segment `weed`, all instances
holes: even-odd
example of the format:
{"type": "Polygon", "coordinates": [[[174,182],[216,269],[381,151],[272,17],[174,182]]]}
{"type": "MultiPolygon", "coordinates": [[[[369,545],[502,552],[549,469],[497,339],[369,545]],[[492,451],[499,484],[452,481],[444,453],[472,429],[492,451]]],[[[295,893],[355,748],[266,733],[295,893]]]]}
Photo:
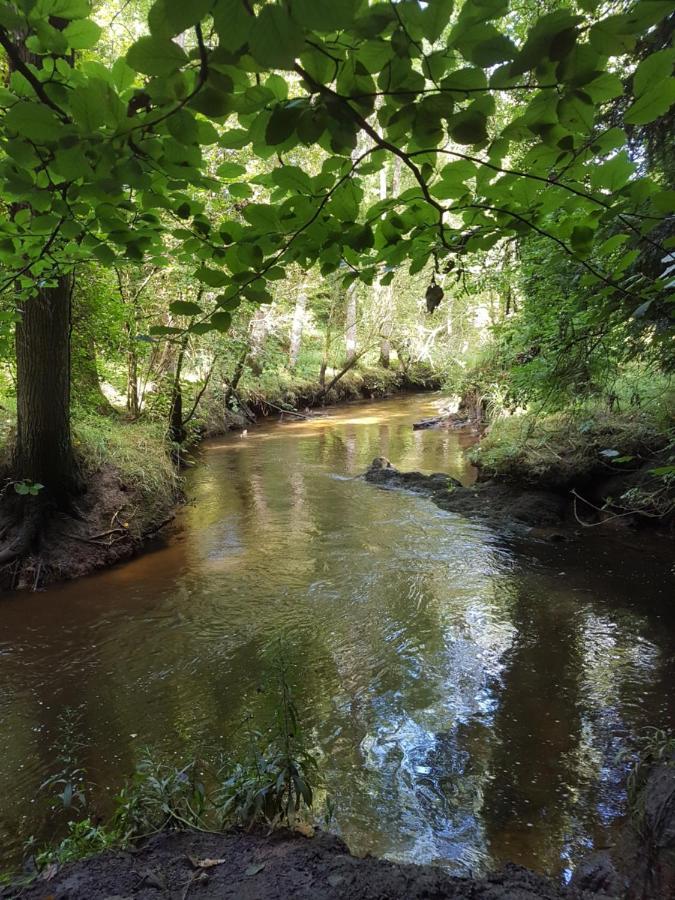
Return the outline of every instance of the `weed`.
{"type": "Polygon", "coordinates": [[[313,803],[313,784],[317,782],[318,768],[316,759],[305,747],[299,726],[297,708],[292,697],[283,660],[279,665],[280,700],[273,736],[266,744],[259,732],[249,730],[249,751],[244,760],[225,770],[215,801],[223,825],[236,823],[248,828],[261,822],[273,827],[285,824],[292,826],[302,809],[309,810],[313,803]]]}
{"type": "Polygon", "coordinates": [[[133,777],[122,789],[116,799],[116,807],[112,822],[115,830],[129,839],[147,835],[163,830],[178,830],[203,827],[207,806],[206,790],[196,761],[191,762],[180,769],[156,760],[147,749],[137,766],[133,777]]]}

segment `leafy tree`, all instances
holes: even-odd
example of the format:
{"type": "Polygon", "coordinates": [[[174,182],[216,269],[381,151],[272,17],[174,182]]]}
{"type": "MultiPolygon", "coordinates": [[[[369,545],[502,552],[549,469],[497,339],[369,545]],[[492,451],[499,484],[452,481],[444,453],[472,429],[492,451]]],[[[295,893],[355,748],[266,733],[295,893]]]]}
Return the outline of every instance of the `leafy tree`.
{"type": "MultiPolygon", "coordinates": [[[[365,0],[157,0],[148,10],[146,31],[115,59],[105,63],[91,52],[102,35],[85,0],[4,0],[0,5],[0,39],[10,75],[0,94],[0,182],[7,215],[0,238],[3,285],[20,313],[16,328],[18,420],[13,477],[45,485],[42,496],[66,508],[79,486],[69,427],[70,296],[77,267],[95,260],[104,265],[187,266],[203,289],[202,298],[174,303],[172,323],[154,325],[151,334],[173,340],[227,330],[240,303],[267,304],[290,264],[340,278],[346,290],[357,281],[386,286],[404,264],[411,275],[429,271],[436,303],[448,273],[461,270],[466,253],[490,250],[506,237],[540,236],[579,267],[579,285],[596,304],[618,296],[632,312],[662,296],[667,282],[659,272],[630,274],[637,246],[617,253],[620,242],[595,241],[611,227],[615,235],[666,252],[673,241],[653,232],[672,209],[673,195],[642,174],[629,152],[626,128],[645,127],[667,113],[675,98],[671,49],[665,46],[633,63],[631,53],[673,10],[666,0],[638,0],[620,12],[602,14],[593,0],[515,20],[506,0],[466,0],[455,12],[451,0],[372,2],[365,0]],[[372,198],[368,179],[386,166],[389,156],[401,161],[399,194],[372,198]],[[619,121],[607,127],[608,106],[620,111],[619,121]]],[[[34,520],[2,555],[5,560],[21,552],[35,529],[34,520]]]]}

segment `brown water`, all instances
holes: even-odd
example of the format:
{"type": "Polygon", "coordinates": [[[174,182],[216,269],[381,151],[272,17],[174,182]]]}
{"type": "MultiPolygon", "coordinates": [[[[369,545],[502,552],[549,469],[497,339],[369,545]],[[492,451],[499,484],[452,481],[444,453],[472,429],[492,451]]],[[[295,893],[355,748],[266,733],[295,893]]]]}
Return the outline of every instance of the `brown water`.
{"type": "Polygon", "coordinates": [[[101,786],[97,802],[117,789],[143,745],[161,748],[179,758],[241,746],[246,712],[264,722],[275,697],[265,685],[280,638],[305,729],[319,750],[340,831],[355,851],[447,865],[456,872],[479,871],[508,859],[551,873],[567,872],[589,846],[605,844],[623,810],[625,765],[616,758],[644,725],[673,725],[673,623],[659,617],[670,606],[665,585],[644,556],[605,548],[537,545],[502,539],[485,526],[439,510],[425,497],[379,489],[354,478],[376,455],[385,455],[402,469],[441,470],[471,481],[458,434],[439,430],[412,432],[411,421],[437,412],[439,397],[418,396],[334,409],[321,419],[262,427],[207,444],[186,485],[191,498],[166,546],[112,571],[35,595],[7,596],[0,605],[0,861],[15,860],[26,837],[53,834],[38,787],[52,770],[63,709],[78,710],[85,746],[82,752],[90,779],[101,786]]]}

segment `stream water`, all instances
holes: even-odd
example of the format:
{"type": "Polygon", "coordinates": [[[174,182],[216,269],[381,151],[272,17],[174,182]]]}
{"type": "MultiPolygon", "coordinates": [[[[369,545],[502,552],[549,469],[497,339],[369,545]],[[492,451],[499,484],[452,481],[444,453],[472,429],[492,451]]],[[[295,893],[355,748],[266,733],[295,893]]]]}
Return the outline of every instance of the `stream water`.
{"type": "Polygon", "coordinates": [[[188,503],[162,547],[100,575],[31,595],[8,595],[0,600],[0,866],[16,861],[29,834],[43,840],[54,834],[39,787],[54,770],[63,710],[74,710],[82,736],[81,756],[100,806],[119,787],[144,745],[177,759],[239,749],[245,741],[244,720],[266,723],[276,698],[269,677],[282,651],[305,732],[320,753],[329,795],[336,803],[336,826],[355,852],[444,865],[459,873],[477,873],[508,859],[553,874],[566,874],[589,847],[606,845],[624,810],[625,763],[619,756],[643,727],[675,724],[675,632],[667,589],[643,555],[603,544],[549,545],[505,539],[483,525],[440,510],[422,496],[379,489],[355,478],[375,456],[386,455],[398,468],[447,472],[469,483],[474,476],[464,457],[462,436],[447,430],[412,431],[412,421],[438,412],[439,397],[427,395],[335,408],[321,418],[262,426],[207,443],[187,480],[188,503]]]}

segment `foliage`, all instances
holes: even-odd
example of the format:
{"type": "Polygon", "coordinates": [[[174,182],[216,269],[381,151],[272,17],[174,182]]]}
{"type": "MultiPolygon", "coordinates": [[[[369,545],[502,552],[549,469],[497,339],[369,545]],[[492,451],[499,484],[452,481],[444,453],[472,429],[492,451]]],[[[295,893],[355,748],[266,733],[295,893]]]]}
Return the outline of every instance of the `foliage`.
{"type": "Polygon", "coordinates": [[[273,736],[265,743],[261,733],[249,729],[249,752],[245,759],[226,770],[215,800],[223,825],[235,823],[250,827],[261,822],[273,828],[283,824],[293,825],[298,815],[303,809],[310,810],[313,804],[314,790],[318,777],[317,761],[303,743],[298,721],[298,712],[292,697],[285,670],[281,662],[279,674],[280,699],[273,736]]]}
{"type": "Polygon", "coordinates": [[[196,760],[180,768],[158,761],[147,749],[137,766],[134,776],[123,788],[116,799],[116,808],[112,823],[114,830],[128,840],[163,830],[178,830],[201,827],[207,807],[206,791],[196,760]]]}
{"type": "Polygon", "coordinates": [[[462,253],[494,246],[505,235],[543,234],[563,253],[580,262],[582,286],[599,301],[619,293],[637,307],[653,301],[663,284],[643,277],[625,278],[636,251],[593,246],[595,237],[613,221],[619,234],[642,239],[670,208],[657,184],[639,175],[626,150],[626,131],[599,128],[608,106],[623,104],[623,126],[644,126],[666,113],[673,101],[672,52],[665,48],[631,66],[630,54],[638,39],[670,12],[667,3],[643,0],[605,17],[593,5],[555,10],[520,24],[521,37],[509,33],[507,2],[467,0],[456,13],[447,0],[371,5],[359,0],[322,4],[219,0],[186,8],[176,0],[157,0],[148,12],[147,31],[121,55],[107,62],[90,57],[101,33],[85,2],[59,5],[62,27],[52,25],[48,4],[5,4],[0,38],[12,68],[0,123],[5,151],[0,166],[5,204],[21,204],[5,222],[0,258],[10,283],[31,295],[37,283],[92,259],[109,266],[124,259],[167,265],[169,257],[184,262],[207,290],[206,303],[177,308],[177,324],[152,326],[157,335],[227,329],[240,302],[269,303],[271,281],[284,278],[289,261],[305,266],[318,259],[322,276],[341,270],[346,283],[356,278],[371,285],[383,265],[388,279],[405,260],[412,275],[432,260],[437,272],[461,265],[462,253]],[[390,153],[401,159],[413,183],[398,198],[369,202],[365,178],[381,169],[390,153]],[[229,151],[248,147],[262,167],[250,183],[229,151]],[[243,201],[240,216],[210,209],[207,197],[215,192],[243,201]],[[305,146],[323,150],[311,171],[298,164],[305,146]],[[38,64],[23,61],[14,35],[19,29],[38,64]]]}
{"type": "Polygon", "coordinates": [[[89,817],[80,820],[68,822],[68,834],[56,846],[40,850],[35,855],[35,863],[37,870],[41,871],[50,866],[55,864],[60,866],[66,863],[92,856],[105,850],[114,849],[123,845],[119,834],[114,830],[103,824],[95,824],[89,817]]]}

